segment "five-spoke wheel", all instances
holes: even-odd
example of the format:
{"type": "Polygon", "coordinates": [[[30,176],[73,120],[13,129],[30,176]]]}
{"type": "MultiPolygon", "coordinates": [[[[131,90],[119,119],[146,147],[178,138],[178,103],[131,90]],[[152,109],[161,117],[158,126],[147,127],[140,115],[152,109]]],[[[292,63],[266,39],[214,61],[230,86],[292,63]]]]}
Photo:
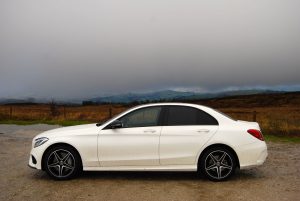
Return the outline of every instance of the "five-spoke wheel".
{"type": "Polygon", "coordinates": [[[215,147],[206,151],[203,155],[200,162],[200,166],[201,170],[208,178],[212,180],[219,181],[224,180],[228,178],[234,173],[236,165],[236,161],[234,156],[231,152],[231,151],[223,147],[215,147]]]}
{"type": "Polygon", "coordinates": [[[66,146],[55,146],[47,151],[44,158],[43,164],[44,168],[48,174],[52,177],[56,179],[62,180],[65,179],[69,179],[73,177],[81,171],[81,162],[80,158],[77,153],[72,147],[66,146]]]}

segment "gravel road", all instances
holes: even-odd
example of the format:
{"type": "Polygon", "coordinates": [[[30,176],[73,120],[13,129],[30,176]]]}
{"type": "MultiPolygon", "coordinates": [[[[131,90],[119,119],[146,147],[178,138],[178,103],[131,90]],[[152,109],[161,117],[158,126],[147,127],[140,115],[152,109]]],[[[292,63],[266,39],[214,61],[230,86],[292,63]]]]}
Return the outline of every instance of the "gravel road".
{"type": "Polygon", "coordinates": [[[44,172],[31,169],[27,166],[31,143],[32,138],[40,132],[58,127],[59,126],[39,125],[26,126],[4,125],[0,125],[0,200],[6,201],[13,200],[87,200],[116,201],[120,200],[125,201],[146,201],[151,200],[160,201],[211,200],[270,200],[274,201],[291,200],[300,200],[300,144],[276,143],[268,142],[269,156],[264,165],[253,169],[240,171],[230,181],[214,183],[203,178],[197,177],[195,173],[169,172],[86,172],[79,178],[73,180],[60,182],[51,180],[44,172]]]}

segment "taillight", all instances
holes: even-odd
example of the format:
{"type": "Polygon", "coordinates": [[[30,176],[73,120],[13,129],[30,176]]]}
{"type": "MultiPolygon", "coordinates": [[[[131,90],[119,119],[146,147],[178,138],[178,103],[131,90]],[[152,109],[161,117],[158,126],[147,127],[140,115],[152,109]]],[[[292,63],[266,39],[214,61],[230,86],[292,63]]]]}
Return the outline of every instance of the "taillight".
{"type": "Polygon", "coordinates": [[[264,139],[262,133],[258,130],[254,129],[251,129],[247,130],[247,132],[258,139],[262,141],[264,141],[264,139]]]}

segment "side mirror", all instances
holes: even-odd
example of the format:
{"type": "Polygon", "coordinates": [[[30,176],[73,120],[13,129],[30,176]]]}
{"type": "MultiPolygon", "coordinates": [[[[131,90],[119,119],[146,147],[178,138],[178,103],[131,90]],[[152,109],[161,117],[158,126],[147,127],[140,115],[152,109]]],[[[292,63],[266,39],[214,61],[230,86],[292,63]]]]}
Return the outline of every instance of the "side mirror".
{"type": "Polygon", "coordinates": [[[116,120],[110,124],[110,128],[113,129],[122,128],[123,127],[123,123],[121,121],[117,120],[116,120]]]}

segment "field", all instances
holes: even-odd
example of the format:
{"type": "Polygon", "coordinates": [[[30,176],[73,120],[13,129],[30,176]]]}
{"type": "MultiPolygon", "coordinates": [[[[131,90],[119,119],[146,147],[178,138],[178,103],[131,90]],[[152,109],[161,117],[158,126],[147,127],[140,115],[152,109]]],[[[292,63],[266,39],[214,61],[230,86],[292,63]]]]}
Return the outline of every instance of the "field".
{"type": "MultiPolygon", "coordinates": [[[[295,93],[275,94],[254,95],[240,96],[216,99],[203,100],[199,101],[193,101],[193,103],[205,105],[212,107],[219,110],[236,119],[250,121],[257,121],[265,134],[281,136],[296,136],[300,137],[300,92],[295,93]]],[[[132,106],[118,104],[106,105],[78,106],[68,106],[49,104],[30,104],[28,105],[0,105],[0,124],[8,123],[27,124],[42,123],[66,125],[70,125],[93,122],[102,122],[132,106]]]]}

